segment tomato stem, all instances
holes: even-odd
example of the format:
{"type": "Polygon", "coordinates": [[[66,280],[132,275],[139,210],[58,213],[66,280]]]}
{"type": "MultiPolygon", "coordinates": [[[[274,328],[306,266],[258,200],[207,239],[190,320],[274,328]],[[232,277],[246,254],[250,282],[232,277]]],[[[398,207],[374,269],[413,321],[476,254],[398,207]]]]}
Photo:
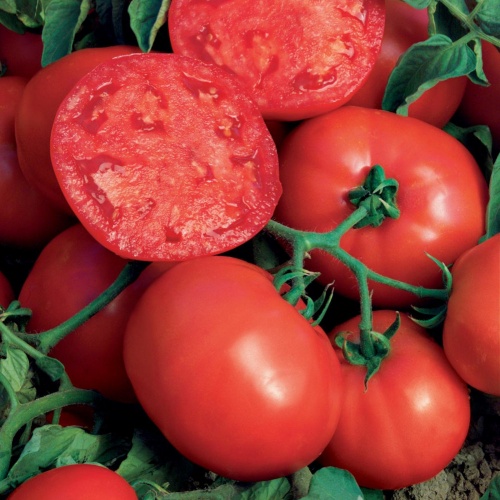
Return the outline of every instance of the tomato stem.
{"type": "Polygon", "coordinates": [[[108,288],[95,299],[76,314],[61,324],[51,329],[35,334],[19,334],[18,336],[27,342],[36,346],[39,353],[47,354],[60,340],[80,326],[106,306],[124,290],[128,286],[133,283],[150,263],[141,261],[129,261],[117,278],[108,288]]]}
{"type": "Polygon", "coordinates": [[[97,392],[83,389],[71,388],[41,397],[27,403],[19,403],[11,407],[10,411],[0,430],[0,494],[4,493],[11,488],[11,481],[6,479],[10,466],[13,450],[13,442],[19,430],[29,423],[35,418],[62,407],[75,404],[96,404],[103,399],[97,392]]]}

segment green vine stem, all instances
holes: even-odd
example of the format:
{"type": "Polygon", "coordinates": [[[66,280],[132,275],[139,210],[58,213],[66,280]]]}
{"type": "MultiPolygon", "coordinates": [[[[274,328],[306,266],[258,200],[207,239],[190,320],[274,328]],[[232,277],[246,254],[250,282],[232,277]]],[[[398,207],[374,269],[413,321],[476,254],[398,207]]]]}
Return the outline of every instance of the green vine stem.
{"type": "MultiPolygon", "coordinates": [[[[324,250],[350,269],[356,277],[359,291],[361,320],[359,325],[360,337],[359,355],[356,364],[365,364],[368,368],[368,379],[379,369],[381,358],[388,354],[386,347],[380,349],[381,342],[386,345],[380,334],[372,331],[372,308],[371,295],[368,282],[370,280],[412,293],[420,298],[428,298],[446,302],[448,298],[451,283],[444,280],[447,286],[437,289],[416,286],[384,276],[371,270],[362,262],[341,248],[340,243],[342,236],[351,230],[369,225],[376,226],[380,225],[386,217],[397,218],[399,214],[395,198],[398,186],[394,179],[386,179],[382,167],[375,165],[370,171],[363,185],[355,188],[350,192],[350,199],[357,208],[339,224],[331,230],[323,233],[299,230],[286,226],[274,220],[270,220],[264,229],[278,239],[285,240],[291,249],[291,290],[283,296],[294,305],[301,296],[306,296],[306,286],[310,281],[305,278],[311,274],[303,271],[305,259],[312,250],[324,250]]],[[[394,334],[393,329],[383,334],[387,339],[394,334]]],[[[440,266],[443,271],[446,266],[440,266]]]]}
{"type": "Polygon", "coordinates": [[[141,261],[129,261],[114,282],[108,288],[89,304],[68,320],[53,328],[36,334],[26,333],[16,333],[16,335],[21,341],[35,347],[39,354],[46,354],[63,338],[72,332],[97,313],[121,293],[124,289],[135,281],[150,263],[141,261]]]}
{"type": "Polygon", "coordinates": [[[66,406],[74,404],[84,404],[95,405],[104,399],[95,391],[74,388],[66,389],[43,396],[27,403],[18,403],[11,406],[10,411],[0,430],[0,494],[7,485],[3,484],[9,470],[13,451],[13,443],[16,435],[23,427],[27,425],[35,418],[39,416],[66,406]]]}

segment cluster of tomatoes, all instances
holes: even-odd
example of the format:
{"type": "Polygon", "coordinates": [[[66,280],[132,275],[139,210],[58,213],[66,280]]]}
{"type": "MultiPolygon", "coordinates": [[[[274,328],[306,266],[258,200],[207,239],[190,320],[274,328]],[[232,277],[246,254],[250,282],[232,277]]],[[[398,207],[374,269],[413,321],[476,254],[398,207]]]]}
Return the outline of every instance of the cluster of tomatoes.
{"type": "MultiPolygon", "coordinates": [[[[410,119],[380,109],[389,74],[404,50],[427,37],[427,14],[397,0],[366,2],[367,12],[357,12],[352,5],[331,13],[331,26],[344,19],[342,44],[316,61],[314,67],[293,76],[290,95],[280,91],[290,77],[278,71],[269,33],[251,29],[238,46],[230,31],[225,39],[210,30],[217,25],[205,4],[179,0],[169,10],[169,30],[174,54],[144,54],[135,46],[121,45],[78,50],[41,69],[42,39],[34,33],[19,35],[0,25],[0,58],[7,71],[0,79],[0,243],[5,252],[35,256],[22,280],[0,274],[0,304],[5,307],[15,298],[32,312],[26,331],[34,333],[53,329],[80,311],[109,287],[131,259],[152,261],[136,281],[48,353],[62,363],[74,387],[95,390],[111,400],[141,407],[170,443],[189,460],[221,476],[241,481],[261,481],[289,475],[313,463],[347,469],[363,487],[390,491],[428,480],[447,466],[463,445],[470,425],[469,388],[500,397],[499,259],[500,235],[485,235],[489,200],[488,180],[470,151],[441,128],[451,120],[464,125],[489,125],[495,154],[499,152],[500,126],[493,102],[500,102],[500,54],[492,44],[483,43],[484,70],[492,85],[483,88],[464,77],[448,79],[429,89],[409,107],[410,119]],[[312,234],[332,232],[354,213],[347,193],[362,185],[372,166],[381,165],[387,177],[398,180],[398,218],[349,230],[341,237],[342,254],[332,254],[311,244],[303,265],[324,285],[334,283],[335,293],[354,307],[350,319],[317,324],[299,312],[306,308],[306,301],[287,302],[285,286],[277,290],[272,273],[247,257],[246,248],[272,218],[284,226],[312,234]],[[442,288],[442,271],[429,256],[451,266],[452,283],[438,341],[411,318],[412,305],[429,308],[426,291],[442,288]],[[386,344],[379,340],[399,316],[399,324],[379,369],[366,384],[366,364],[347,359],[339,338],[361,346],[363,361],[380,354],[386,344]],[[235,76],[208,64],[214,62],[252,80],[245,57],[258,44],[261,80],[254,88],[254,103],[235,76]],[[359,314],[359,276],[353,273],[352,258],[367,267],[371,311],[367,331],[359,328],[368,320],[359,314]],[[343,81],[331,61],[341,53],[350,80],[343,81]],[[329,95],[327,101],[303,99],[309,91],[329,95]],[[228,40],[243,56],[237,59],[227,48],[228,40]]],[[[110,473],[118,499],[135,498],[134,490],[113,471],[89,465],[72,467],[73,481],[89,486],[89,476],[103,489],[110,473]]],[[[38,489],[46,491],[55,469],[24,483],[9,498],[22,500],[38,489]]],[[[217,2],[218,13],[227,9],[233,32],[250,21],[223,2],[217,2]]],[[[278,12],[284,24],[292,25],[298,14],[292,9],[278,12]]],[[[300,12],[301,20],[315,25],[314,13],[300,12]]],[[[295,46],[296,32],[283,42],[295,46]]]]}

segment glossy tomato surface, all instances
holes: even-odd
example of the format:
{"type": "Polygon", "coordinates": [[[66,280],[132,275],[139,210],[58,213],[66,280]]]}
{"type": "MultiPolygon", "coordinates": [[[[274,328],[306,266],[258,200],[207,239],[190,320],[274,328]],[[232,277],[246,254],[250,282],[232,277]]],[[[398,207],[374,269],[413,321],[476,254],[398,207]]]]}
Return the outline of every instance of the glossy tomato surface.
{"type": "Polygon", "coordinates": [[[100,65],[84,77],[65,98],[55,118],[51,140],[51,155],[57,178],[70,205],[86,229],[106,247],[122,257],[150,261],[179,261],[190,257],[214,254],[230,250],[253,237],[270,219],[281,193],[277,152],[273,139],[257,107],[234,76],[214,65],[208,65],[198,60],[169,53],[141,53],[115,58],[100,65]]]}
{"type": "MultiPolygon", "coordinates": [[[[398,60],[409,47],[415,43],[428,39],[428,15],[426,9],[416,9],[402,0],[386,0],[386,20],[381,49],[373,68],[364,84],[346,104],[350,105],[381,109],[385,89],[390,75],[398,60]]],[[[467,82],[467,76],[444,80],[428,90],[416,101],[409,106],[408,115],[420,119],[438,127],[443,127],[450,119],[457,109],[463,96],[467,82]]]]}
{"type": "MultiPolygon", "coordinates": [[[[475,245],[484,232],[484,224],[488,194],[487,184],[474,158],[459,142],[443,131],[419,120],[384,111],[355,107],[345,107],[302,123],[285,138],[280,153],[280,176],[284,190],[274,217],[279,221],[297,229],[325,232],[333,229],[354,211],[355,207],[348,199],[349,190],[362,185],[370,168],[377,164],[382,166],[387,177],[395,179],[399,184],[397,199],[400,215],[398,219],[386,218],[379,227],[368,226],[349,230],[340,240],[341,247],[374,271],[388,277],[415,285],[433,288],[442,288],[441,270],[425,253],[449,265],[465,251],[475,245]]],[[[314,251],[304,264],[310,269],[321,272],[319,279],[322,283],[335,283],[335,291],[352,299],[358,297],[357,282],[349,269],[326,252],[314,251]]],[[[416,302],[416,296],[371,281],[369,285],[373,292],[373,303],[378,307],[402,308],[416,302]]]]}
{"type": "MultiPolygon", "coordinates": [[[[39,332],[55,327],[78,312],[107,288],[116,278],[127,262],[103,247],[78,223],[56,236],[47,244],[35,262],[20,291],[19,298],[22,305],[32,310],[32,316],[27,326],[28,332],[39,332]]],[[[97,390],[110,399],[127,402],[136,401],[134,393],[126,374],[122,356],[124,330],[131,308],[151,279],[155,269],[147,270],[138,280],[124,291],[107,306],[81,326],[58,343],[49,354],[63,363],[72,382],[77,387],[97,390]]]]}
{"type": "Polygon", "coordinates": [[[22,34],[15,32],[0,24],[0,61],[2,68],[6,68],[6,75],[30,78],[42,68],[41,62],[43,49],[43,44],[41,34],[28,31],[22,34]]]}
{"type": "Polygon", "coordinates": [[[283,2],[279,0],[244,0],[200,2],[195,0],[173,0],[170,5],[168,23],[173,51],[217,65],[238,75],[250,90],[266,119],[299,120],[325,112],[340,106],[362,85],[372,68],[379,50],[384,29],[385,7],[381,0],[362,0],[344,1],[317,0],[313,2],[283,2]]]}
{"type": "Polygon", "coordinates": [[[125,365],[141,405],[169,441],[190,460],[222,476],[245,481],[256,481],[284,476],[300,469],[317,458],[332,436],[339,415],[342,390],[338,361],[323,330],[314,327],[277,293],[267,273],[257,267],[235,258],[223,256],[209,256],[180,263],[155,281],[144,294],[133,311],[127,326],[124,348],[125,365]]]}
{"type": "Polygon", "coordinates": [[[470,385],[476,389],[500,397],[500,233],[465,252],[452,266],[452,289],[443,330],[443,345],[447,357],[460,376],[470,385]]]}
{"type": "Polygon", "coordinates": [[[139,51],[138,47],[124,46],[112,46],[108,47],[90,48],[78,50],[50,64],[39,71],[31,78],[25,89],[15,117],[15,128],[20,167],[29,182],[36,186],[52,203],[66,211],[72,213],[61,191],[54,174],[50,157],[50,135],[53,121],[60,103],[76,82],[89,71],[102,61],[116,56],[139,51]]]}
{"type": "Polygon", "coordinates": [[[51,469],[34,476],[16,488],[9,496],[9,500],[112,500],[137,500],[137,496],[131,485],[122,477],[112,470],[98,465],[88,464],[74,464],[51,469]]]}
{"type": "Polygon", "coordinates": [[[2,208],[0,212],[0,244],[9,247],[19,249],[29,249],[39,250],[55,236],[75,222],[74,218],[47,202],[45,196],[27,181],[20,168],[15,144],[0,144],[0,200],[2,200],[2,208]]]}
{"type": "MultiPolygon", "coordinates": [[[[338,348],[337,352],[341,361],[345,393],[341,416],[335,434],[319,460],[322,464],[343,468],[351,472],[361,486],[383,490],[395,490],[431,479],[450,463],[463,445],[469,428],[470,408],[468,388],[448,362],[441,347],[419,326],[408,317],[402,314],[400,327],[391,341],[391,353],[383,360],[379,371],[370,379],[366,391],[364,384],[365,368],[347,363],[338,348]]],[[[373,329],[380,333],[384,332],[395,319],[395,311],[379,310],[373,312],[373,329]]],[[[332,341],[339,332],[352,332],[348,339],[355,342],[359,340],[358,330],[360,317],[356,317],[336,327],[330,334],[332,341]]]]}

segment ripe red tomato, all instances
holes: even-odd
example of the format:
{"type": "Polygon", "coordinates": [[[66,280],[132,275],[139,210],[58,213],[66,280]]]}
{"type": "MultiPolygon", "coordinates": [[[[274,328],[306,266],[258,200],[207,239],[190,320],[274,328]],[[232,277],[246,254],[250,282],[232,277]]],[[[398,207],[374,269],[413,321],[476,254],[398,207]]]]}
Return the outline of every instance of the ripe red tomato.
{"type": "Polygon", "coordinates": [[[15,113],[25,87],[28,81],[28,78],[17,76],[2,76],[0,79],[0,144],[16,144],[14,122],[15,113]]]}
{"type": "Polygon", "coordinates": [[[0,200],[2,200],[2,208],[0,212],[0,245],[21,249],[30,249],[39,250],[55,236],[74,223],[75,219],[47,203],[46,198],[33,186],[29,184],[23,175],[19,166],[15,144],[0,144],[0,200]]]}
{"type": "Polygon", "coordinates": [[[23,34],[17,33],[0,24],[0,62],[2,66],[7,68],[6,75],[18,76],[30,78],[42,68],[41,63],[43,48],[43,42],[40,34],[27,31],[23,34]]]}
{"type": "Polygon", "coordinates": [[[224,256],[210,256],[189,260],[179,264],[156,280],[146,291],[132,312],[125,335],[124,354],[126,368],[140,403],[152,420],[172,444],[191,461],[225,477],[247,481],[254,481],[280,477],[294,472],[317,458],[333,434],[338,417],[342,391],[338,362],[323,330],[315,328],[276,292],[269,275],[261,269],[236,258],[224,256]]]}
{"type": "Polygon", "coordinates": [[[205,2],[193,0],[173,0],[170,5],[168,21],[170,38],[174,53],[191,56],[224,68],[238,75],[251,91],[265,119],[298,120],[320,114],[340,106],[362,85],[373,65],[379,51],[384,27],[385,9],[383,0],[363,0],[343,1],[317,0],[313,2],[285,2],[274,0],[248,0],[205,2]]]}
{"type": "Polygon", "coordinates": [[[452,266],[452,291],[449,299],[447,313],[443,329],[443,344],[445,353],[453,367],[466,382],[476,389],[500,397],[500,317],[499,313],[500,297],[500,233],[465,252],[452,266]]]}
{"type": "MultiPolygon", "coordinates": [[[[442,288],[441,270],[425,253],[449,265],[462,253],[475,245],[484,232],[484,223],[488,198],[487,184],[477,164],[465,147],[445,132],[422,121],[385,111],[354,107],[344,107],[302,123],[285,138],[280,151],[280,176],[284,191],[274,215],[278,221],[295,228],[322,232],[331,230],[352,213],[355,207],[349,202],[348,191],[362,184],[372,165],[380,164],[388,177],[399,181],[398,204],[401,213],[398,219],[386,219],[379,228],[370,226],[349,230],[339,242],[342,248],[379,274],[415,285],[434,288],[442,288]]],[[[358,298],[358,287],[352,272],[326,252],[312,251],[305,264],[309,269],[321,272],[319,279],[322,283],[334,283],[336,292],[350,298],[358,298]]],[[[371,281],[369,285],[373,292],[373,303],[378,307],[401,308],[417,302],[416,296],[371,281]]]]}
{"type": "Polygon", "coordinates": [[[179,261],[191,257],[224,252],[238,246],[255,235],[270,219],[281,193],[276,147],[261,114],[235,77],[214,65],[208,65],[196,59],[165,53],[140,53],[112,59],[91,71],[74,87],[61,104],[54,122],[51,141],[53,167],[68,201],[81,222],[99,242],[122,257],[150,261],[179,261]]]}
{"type": "Polygon", "coordinates": [[[14,298],[14,293],[11,284],[7,278],[4,274],[0,272],[0,306],[6,308],[14,298]]]}
{"type": "MultiPolygon", "coordinates": [[[[448,465],[461,448],[468,432],[470,420],[470,404],[467,386],[449,364],[441,347],[419,326],[406,316],[402,314],[400,327],[391,341],[391,353],[383,360],[379,371],[369,380],[367,391],[364,386],[365,368],[346,363],[340,349],[336,349],[340,359],[345,387],[345,394],[339,423],[331,441],[320,458],[322,464],[346,469],[352,473],[360,485],[368,488],[394,490],[431,479],[448,465]]],[[[378,332],[384,332],[395,319],[395,311],[379,310],[373,312],[373,329],[378,332]]],[[[336,327],[330,335],[332,342],[338,332],[354,332],[348,339],[355,342],[359,340],[358,328],[360,320],[359,315],[336,327]]]]}
{"type": "Polygon", "coordinates": [[[30,478],[19,486],[9,495],[8,500],[103,500],[137,500],[137,495],[131,485],[121,476],[110,469],[95,464],[72,464],[48,470],[30,478]]]}
{"type": "MultiPolygon", "coordinates": [[[[350,105],[381,109],[385,89],[390,75],[401,55],[412,45],[428,38],[428,17],[426,9],[416,9],[402,0],[386,0],[386,20],[381,49],[372,71],[363,85],[346,104],[350,105]]],[[[457,109],[464,94],[467,78],[466,76],[444,80],[428,90],[416,101],[409,106],[409,115],[427,122],[441,128],[448,122],[457,109]]]]}
{"type": "MultiPolygon", "coordinates": [[[[79,223],[61,233],[46,245],[35,262],[20,291],[19,298],[22,306],[32,309],[32,316],[27,326],[28,332],[39,332],[55,327],[75,314],[94,299],[113,282],[127,262],[101,246],[79,223]]],[[[137,281],[126,289],[106,307],[61,341],[50,351],[50,355],[62,362],[73,384],[78,387],[97,390],[110,399],[126,402],[137,401],[126,373],[122,356],[123,334],[130,310],[144,289],[161,269],[157,267],[145,271],[137,281]]]]}
{"type": "Polygon", "coordinates": [[[57,207],[66,211],[72,213],[62,193],[55,176],[50,158],[50,135],[53,122],[58,107],[65,96],[81,77],[101,62],[112,57],[139,51],[138,47],[124,46],[112,46],[101,48],[89,48],[76,51],[48,65],[35,74],[26,86],[15,117],[15,125],[16,139],[20,166],[28,181],[34,185],[57,207]]]}
{"type": "Polygon", "coordinates": [[[457,117],[458,121],[462,124],[468,126],[483,124],[488,125],[492,133],[495,154],[500,153],[500,115],[498,112],[498,104],[500,101],[500,50],[488,42],[482,41],[483,64],[483,68],[490,85],[485,87],[476,84],[471,81],[468,81],[464,95],[458,110],[457,117]]]}

